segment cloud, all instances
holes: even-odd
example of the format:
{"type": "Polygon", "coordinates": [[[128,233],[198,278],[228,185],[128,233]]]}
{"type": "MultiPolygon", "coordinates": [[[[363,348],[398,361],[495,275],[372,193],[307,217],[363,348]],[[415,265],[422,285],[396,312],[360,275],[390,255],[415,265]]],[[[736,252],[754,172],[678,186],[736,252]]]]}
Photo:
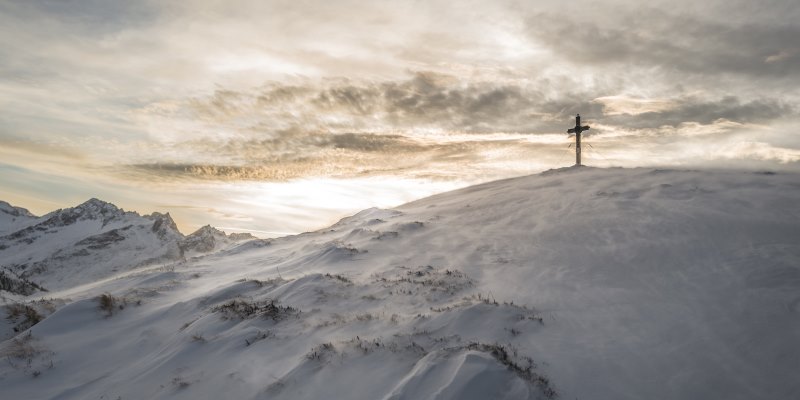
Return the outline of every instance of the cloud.
{"type": "Polygon", "coordinates": [[[590,126],[583,157],[589,165],[735,165],[756,160],[760,168],[800,168],[798,139],[789,133],[797,129],[799,52],[796,42],[800,12],[795,0],[653,0],[644,4],[621,0],[587,1],[380,1],[200,0],[192,1],[0,0],[0,152],[3,156],[0,190],[67,206],[98,196],[141,211],[161,211],[167,203],[180,223],[198,226],[207,223],[266,231],[299,231],[374,204],[392,205],[440,190],[572,164],[566,131],[578,112],[590,126]],[[333,204],[330,194],[344,187],[333,204]]]}
{"type": "Polygon", "coordinates": [[[355,133],[393,134],[414,137],[421,133],[451,134],[456,133],[483,134],[501,132],[536,134],[563,132],[570,119],[578,112],[609,127],[640,128],[678,125],[689,122],[708,124],[720,119],[741,123],[765,123],[795,116],[798,108],[783,99],[757,97],[746,100],[730,93],[721,96],[711,93],[680,93],[657,97],[621,94],[625,86],[607,85],[581,89],[579,82],[568,79],[509,80],[500,83],[466,79],[428,71],[418,71],[406,79],[378,81],[348,79],[306,80],[285,84],[275,82],[245,91],[218,89],[210,95],[163,105],[155,104],[141,109],[142,117],[152,122],[163,116],[167,124],[159,131],[169,131],[176,119],[184,119],[195,137],[238,137],[244,140],[262,140],[275,137],[274,145],[305,140],[325,140],[323,136],[308,133],[348,134],[355,133]]]}
{"type": "Polygon", "coordinates": [[[798,97],[786,83],[798,78],[797,11],[792,2],[770,1],[755,9],[723,2],[651,2],[642,7],[619,2],[471,2],[455,5],[444,2],[374,4],[348,1],[314,5],[287,1],[162,3],[137,0],[114,5],[102,1],[4,2],[0,19],[0,63],[4,124],[0,138],[55,143],[85,156],[79,163],[151,172],[163,176],[243,177],[247,179],[292,179],[305,176],[419,172],[446,162],[482,163],[492,151],[528,153],[532,142],[518,138],[501,143],[486,134],[562,135],[575,113],[581,113],[598,138],[628,135],[682,137],[691,129],[708,136],[736,133],[753,124],[768,125],[796,117],[798,97]],[[394,161],[400,154],[409,162],[394,161]]]}
{"type": "Polygon", "coordinates": [[[604,115],[608,116],[621,115],[625,114],[630,115],[636,115],[651,112],[660,112],[668,110],[675,106],[673,102],[667,99],[652,99],[637,97],[633,97],[622,95],[614,95],[612,96],[605,96],[594,99],[593,101],[602,104],[604,115]]]}
{"type": "Polygon", "coordinates": [[[800,55],[796,50],[796,38],[800,36],[800,26],[790,19],[777,17],[766,22],[748,22],[735,19],[724,21],[714,19],[714,9],[710,6],[706,15],[699,13],[691,15],[653,7],[640,7],[632,10],[613,9],[612,11],[593,9],[596,13],[579,13],[576,18],[565,18],[562,13],[548,12],[536,13],[528,19],[528,32],[535,41],[550,48],[557,56],[578,64],[601,65],[624,65],[627,69],[655,67],[665,70],[678,70],[684,73],[707,75],[726,73],[746,75],[752,79],[777,78],[796,78],[800,72],[800,55]]]}
{"type": "MultiPolygon", "coordinates": [[[[249,180],[283,181],[314,177],[412,176],[444,180],[483,166],[487,175],[497,175],[501,164],[514,171],[524,172],[553,161],[559,153],[557,146],[569,140],[564,133],[578,111],[593,128],[587,133],[600,141],[618,137],[661,138],[666,141],[695,136],[721,137],[747,131],[755,124],[767,125],[796,116],[796,108],[790,103],[769,97],[744,99],[737,96],[698,92],[649,97],[641,94],[628,94],[612,82],[582,88],[579,81],[569,77],[498,81],[466,78],[430,71],[416,71],[401,79],[372,80],[340,77],[321,79],[297,78],[284,82],[274,81],[246,89],[218,88],[207,94],[150,103],[132,112],[138,119],[147,121],[151,139],[140,152],[117,162],[116,170],[120,175],[139,180],[154,179],[249,180]],[[527,167],[520,167],[530,158],[537,160],[527,167]]],[[[608,144],[624,150],[630,143],[613,140],[608,144]]]]}
{"type": "Polygon", "coordinates": [[[735,160],[749,159],[761,161],[770,161],[777,162],[781,164],[795,163],[800,162],[800,149],[781,148],[768,143],[753,141],[741,141],[732,143],[712,149],[712,158],[720,159],[735,160]]]}
{"type": "MultiPolygon", "coordinates": [[[[506,135],[499,137],[492,135],[470,135],[446,142],[416,139],[400,135],[357,133],[332,134],[326,133],[294,133],[267,140],[231,141],[198,140],[180,144],[187,153],[198,155],[197,160],[205,160],[204,154],[214,152],[219,162],[195,162],[187,161],[128,164],[115,166],[116,174],[140,180],[242,180],[283,181],[313,177],[326,177],[347,178],[373,176],[423,176],[427,179],[450,179],[460,171],[470,175],[470,170],[500,160],[509,155],[519,158],[521,153],[545,149],[555,144],[547,143],[532,143],[523,135],[506,135]]],[[[500,171],[487,169],[485,174],[494,174],[500,171]]]]}
{"type": "Polygon", "coordinates": [[[217,90],[211,96],[193,99],[183,106],[190,108],[193,116],[201,120],[220,123],[251,122],[251,128],[258,129],[253,121],[268,120],[273,129],[287,129],[295,127],[340,132],[362,129],[371,130],[389,130],[427,128],[481,133],[507,131],[524,131],[537,122],[530,115],[541,95],[534,90],[516,85],[501,85],[463,80],[453,76],[426,71],[414,72],[409,79],[380,81],[344,79],[333,79],[284,85],[274,82],[257,89],[246,91],[217,90]]]}
{"type": "MultiPolygon", "coordinates": [[[[614,103],[610,105],[610,112],[603,119],[603,123],[622,127],[635,128],[652,128],[666,126],[676,127],[691,122],[706,125],[713,123],[718,120],[725,120],[741,124],[758,123],[764,123],[797,116],[797,111],[791,106],[781,101],[774,99],[756,99],[745,102],[735,96],[728,96],[718,99],[707,99],[694,96],[689,96],[665,100],[658,100],[654,103],[637,104],[637,113],[620,112],[620,107],[630,107],[626,104],[614,103]]],[[[602,102],[605,107],[609,107],[609,103],[607,99],[602,102]]]]}

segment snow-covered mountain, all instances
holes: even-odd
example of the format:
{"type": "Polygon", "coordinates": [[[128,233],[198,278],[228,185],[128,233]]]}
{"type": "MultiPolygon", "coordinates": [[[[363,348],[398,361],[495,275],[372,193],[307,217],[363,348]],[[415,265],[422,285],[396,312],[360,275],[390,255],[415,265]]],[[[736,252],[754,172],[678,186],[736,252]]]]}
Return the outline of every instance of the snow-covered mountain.
{"type": "Polygon", "coordinates": [[[16,207],[4,201],[0,201],[0,235],[4,235],[11,232],[24,228],[35,221],[37,218],[26,209],[20,207],[16,207]]]}
{"type": "Polygon", "coordinates": [[[227,234],[207,224],[184,238],[180,242],[180,247],[184,255],[195,255],[217,251],[229,246],[232,244],[240,241],[254,239],[253,236],[247,233],[235,233],[227,234]]]}
{"type": "MultiPolygon", "coordinates": [[[[184,260],[133,268],[153,255],[136,255],[110,279],[51,291],[44,300],[38,293],[7,305],[6,331],[17,336],[0,344],[0,381],[7,398],[165,398],[310,399],[333,398],[384,399],[575,399],[800,399],[800,217],[799,175],[743,172],[568,168],[536,175],[488,183],[416,201],[391,210],[368,209],[320,231],[266,241],[256,239],[218,246],[216,231],[204,227],[187,251],[210,251],[184,260]]],[[[5,238],[11,255],[35,245],[47,250],[51,240],[44,229],[30,244],[5,238]]]]}
{"type": "MultiPolygon", "coordinates": [[[[7,221],[0,221],[0,231],[7,232],[0,240],[0,280],[4,277],[9,282],[28,282],[34,286],[18,284],[15,293],[28,295],[43,288],[47,290],[61,289],[92,282],[141,266],[158,264],[183,259],[186,254],[206,253],[238,240],[250,238],[237,235],[231,237],[211,227],[205,227],[188,236],[181,234],[169,214],[154,213],[142,216],[134,212],[127,212],[109,203],[96,199],[91,199],[75,207],[58,210],[37,218],[24,209],[12,207],[6,203],[0,204],[0,211],[17,218],[7,221]]],[[[13,284],[8,284],[0,287],[12,292],[13,284]]]]}

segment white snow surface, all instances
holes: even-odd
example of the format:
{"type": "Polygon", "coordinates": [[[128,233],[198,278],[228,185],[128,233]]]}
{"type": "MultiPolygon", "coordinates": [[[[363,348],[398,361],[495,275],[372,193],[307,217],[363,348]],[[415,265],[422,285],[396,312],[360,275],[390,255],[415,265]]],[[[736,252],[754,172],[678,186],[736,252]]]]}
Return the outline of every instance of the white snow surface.
{"type": "MultiPolygon", "coordinates": [[[[426,198],[391,210],[369,209],[320,231],[271,240],[233,241],[202,248],[213,252],[167,262],[141,264],[152,255],[129,255],[129,265],[95,280],[74,279],[77,284],[26,296],[4,294],[6,298],[39,310],[44,320],[0,343],[0,383],[2,398],[77,399],[233,398],[238,399],[535,399],[553,397],[568,399],[800,399],[800,176],[792,173],[580,168],[555,169],[542,174],[493,182],[426,198]],[[114,306],[101,311],[98,296],[106,292],[114,297],[114,306]]],[[[98,227],[89,223],[7,248],[1,256],[50,254],[70,237],[98,227]]],[[[4,332],[24,318],[19,314],[3,321],[4,332]]],[[[72,282],[65,271],[60,282],[72,282]]]]}

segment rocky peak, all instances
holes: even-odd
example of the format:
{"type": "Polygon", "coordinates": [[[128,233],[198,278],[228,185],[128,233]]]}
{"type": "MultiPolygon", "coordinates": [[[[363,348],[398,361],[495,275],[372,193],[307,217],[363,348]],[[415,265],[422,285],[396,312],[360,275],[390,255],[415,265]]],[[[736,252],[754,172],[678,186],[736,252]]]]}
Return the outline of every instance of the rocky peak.
{"type": "Polygon", "coordinates": [[[214,250],[219,240],[225,242],[226,238],[225,233],[209,225],[207,225],[200,228],[186,237],[181,244],[181,248],[185,251],[189,251],[208,252],[214,250]]]}
{"type": "Polygon", "coordinates": [[[92,198],[72,209],[78,212],[84,217],[88,219],[100,218],[107,219],[124,214],[124,211],[113,204],[94,198],[92,198]]]}
{"type": "Polygon", "coordinates": [[[103,201],[93,198],[75,207],[57,210],[45,216],[46,220],[43,225],[52,227],[69,225],[79,220],[101,220],[104,225],[116,218],[124,216],[125,212],[121,209],[110,203],[103,201]]]}
{"type": "Polygon", "coordinates": [[[189,237],[212,236],[220,236],[224,237],[227,235],[222,231],[218,230],[210,225],[207,225],[200,228],[188,236],[189,237]]]}
{"type": "Polygon", "coordinates": [[[209,252],[215,250],[218,246],[237,241],[253,239],[254,237],[249,234],[235,234],[226,235],[226,233],[209,225],[205,225],[186,237],[181,243],[181,248],[186,251],[209,252]]]}
{"type": "Polygon", "coordinates": [[[178,230],[177,225],[171,217],[169,213],[165,213],[153,212],[152,214],[144,217],[155,221],[154,222],[152,228],[151,228],[153,232],[157,233],[162,239],[171,232],[181,236],[183,236],[178,230]]]}
{"type": "Polygon", "coordinates": [[[228,233],[228,238],[234,241],[240,241],[247,240],[256,239],[256,237],[249,233],[230,233],[229,235],[228,233]]]}

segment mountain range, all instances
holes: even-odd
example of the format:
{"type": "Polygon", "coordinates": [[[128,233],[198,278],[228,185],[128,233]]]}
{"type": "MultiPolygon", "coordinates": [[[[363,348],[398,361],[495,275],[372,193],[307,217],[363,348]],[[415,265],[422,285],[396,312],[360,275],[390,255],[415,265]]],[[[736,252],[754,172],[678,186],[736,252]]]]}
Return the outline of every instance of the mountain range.
{"type": "Polygon", "coordinates": [[[208,225],[187,236],[180,233],[169,214],[154,213],[142,216],[135,212],[127,212],[109,203],[93,198],[75,207],[57,210],[37,218],[24,208],[12,206],[5,202],[0,203],[0,239],[0,282],[6,282],[1,288],[10,292],[29,296],[38,291],[62,289],[96,281],[138,267],[181,260],[194,254],[211,252],[230,243],[254,238],[248,234],[226,234],[208,225]]]}

